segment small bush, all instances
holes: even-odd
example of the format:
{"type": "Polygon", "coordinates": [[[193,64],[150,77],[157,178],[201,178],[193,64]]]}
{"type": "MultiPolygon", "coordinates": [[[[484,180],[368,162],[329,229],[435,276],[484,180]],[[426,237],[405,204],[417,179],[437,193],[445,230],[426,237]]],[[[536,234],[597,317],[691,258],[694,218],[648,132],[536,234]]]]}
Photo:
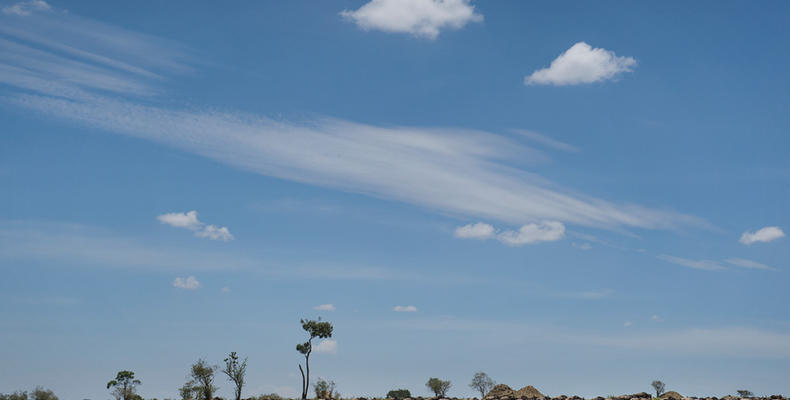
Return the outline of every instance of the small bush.
{"type": "Polygon", "coordinates": [[[390,390],[385,397],[400,400],[411,397],[410,391],[406,389],[397,389],[395,390],[390,390]]]}

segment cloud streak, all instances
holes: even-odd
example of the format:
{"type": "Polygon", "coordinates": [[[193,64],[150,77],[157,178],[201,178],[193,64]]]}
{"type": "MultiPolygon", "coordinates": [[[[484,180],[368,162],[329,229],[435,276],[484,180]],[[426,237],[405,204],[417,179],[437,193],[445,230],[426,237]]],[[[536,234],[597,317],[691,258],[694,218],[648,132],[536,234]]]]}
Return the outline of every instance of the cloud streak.
{"type": "MultiPolygon", "coordinates": [[[[380,126],[327,118],[301,122],[281,121],[250,114],[192,108],[174,109],[136,98],[157,93],[154,84],[159,80],[148,75],[186,70],[177,47],[143,36],[78,19],[74,21],[74,33],[64,33],[65,42],[54,42],[58,36],[43,38],[40,23],[27,26],[14,25],[14,38],[37,37],[40,49],[28,49],[19,40],[0,42],[0,50],[12,49],[14,54],[0,59],[0,81],[10,86],[5,100],[24,108],[100,130],[151,141],[262,175],[407,203],[449,215],[486,219],[518,226],[550,221],[609,229],[677,229],[690,226],[710,227],[705,221],[697,217],[630,204],[616,203],[574,192],[514,165],[540,161],[545,155],[506,136],[475,130],[380,126]],[[101,40],[79,34],[87,29],[83,24],[105,34],[101,40]],[[63,76],[96,76],[96,81],[85,79],[58,79],[63,76]],[[159,62],[151,59],[156,54],[165,54],[159,62]],[[131,45],[107,48],[125,41],[131,45]],[[64,46],[75,50],[66,52],[59,50],[64,46]]],[[[503,239],[509,243],[529,243],[529,233],[514,232],[503,239]]],[[[212,227],[202,234],[210,238],[230,237],[219,227],[212,227]]]]}

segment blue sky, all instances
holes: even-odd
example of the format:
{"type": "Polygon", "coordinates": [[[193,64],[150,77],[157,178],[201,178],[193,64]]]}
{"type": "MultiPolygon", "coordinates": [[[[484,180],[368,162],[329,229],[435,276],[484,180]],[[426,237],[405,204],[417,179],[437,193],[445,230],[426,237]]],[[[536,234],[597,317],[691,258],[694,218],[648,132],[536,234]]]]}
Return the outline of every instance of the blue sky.
{"type": "MultiPolygon", "coordinates": [[[[304,339],[298,319],[320,316],[335,323],[335,336],[312,358],[313,375],[334,380],[343,395],[379,396],[396,387],[427,396],[424,383],[431,375],[453,381],[452,396],[474,395],[467,385],[477,370],[515,388],[530,384],[549,394],[609,395],[647,390],[653,378],[684,395],[722,395],[746,388],[758,394],[789,393],[790,330],[787,227],[790,169],[788,160],[790,4],[776,1],[755,7],[746,2],[470,2],[458,0],[303,2],[70,2],[27,0],[0,3],[0,341],[0,393],[46,385],[63,399],[109,399],[104,384],[123,368],[136,371],[144,398],[175,398],[191,363],[201,357],[218,364],[232,350],[249,357],[248,395],[275,392],[292,397],[299,394],[296,344],[304,339]]],[[[219,376],[220,395],[230,397],[232,386],[219,376]]]]}

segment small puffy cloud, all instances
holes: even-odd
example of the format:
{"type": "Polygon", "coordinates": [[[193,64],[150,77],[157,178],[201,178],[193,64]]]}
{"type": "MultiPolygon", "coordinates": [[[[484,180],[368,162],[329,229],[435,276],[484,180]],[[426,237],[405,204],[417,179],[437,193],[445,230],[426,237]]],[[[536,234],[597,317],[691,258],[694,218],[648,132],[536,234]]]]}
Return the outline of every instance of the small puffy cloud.
{"type": "Polygon", "coordinates": [[[533,223],[524,225],[517,231],[508,230],[501,233],[496,238],[506,244],[513,246],[520,246],[526,244],[531,244],[539,242],[561,240],[565,234],[565,226],[561,222],[555,221],[546,221],[539,223],[533,223]]]}
{"type": "Polygon", "coordinates": [[[3,7],[2,10],[3,14],[10,15],[26,16],[30,15],[35,12],[40,11],[46,11],[51,10],[51,6],[46,2],[42,0],[26,0],[9,6],[3,7]]]}
{"type": "Polygon", "coordinates": [[[353,22],[359,27],[365,30],[377,30],[394,33],[407,33],[417,37],[436,39],[442,29],[459,29],[471,22],[479,22],[483,20],[483,16],[475,12],[474,6],[470,5],[470,0],[372,0],[356,10],[345,10],[339,13],[344,18],[353,22]]]}
{"type": "Polygon", "coordinates": [[[623,327],[628,327],[632,326],[632,323],[630,321],[626,321],[623,325],[625,326],[623,327]]]}
{"type": "Polygon", "coordinates": [[[186,228],[192,230],[198,229],[202,226],[202,222],[199,221],[197,217],[197,212],[193,210],[185,213],[168,213],[157,216],[157,218],[161,223],[180,228],[186,228]]]}
{"type": "Polygon", "coordinates": [[[213,240],[221,240],[226,241],[233,240],[233,235],[229,231],[227,227],[218,227],[214,225],[205,225],[204,228],[195,232],[195,236],[203,238],[207,238],[213,240]]]}
{"type": "Polygon", "coordinates": [[[474,224],[470,224],[456,228],[454,233],[455,237],[467,239],[486,239],[491,238],[495,235],[495,230],[493,226],[489,224],[479,222],[474,224]]]}
{"type": "Polygon", "coordinates": [[[770,266],[754,261],[746,259],[738,258],[731,258],[724,260],[729,264],[743,268],[752,269],[769,270],[778,271],[778,269],[774,267],[770,266]]]}
{"type": "Polygon", "coordinates": [[[760,229],[754,232],[744,232],[740,239],[741,244],[750,245],[756,242],[770,242],[776,240],[785,236],[785,234],[780,227],[773,226],[769,226],[760,229]]]}
{"type": "Polygon", "coordinates": [[[417,312],[417,310],[416,306],[411,305],[407,306],[402,306],[398,305],[393,308],[393,311],[398,312],[417,312]]]}
{"type": "Polygon", "coordinates": [[[660,255],[656,258],[675,264],[695,269],[711,271],[722,270],[726,269],[720,262],[711,260],[694,260],[678,257],[667,255],[660,255]]]}
{"type": "Polygon", "coordinates": [[[194,276],[190,276],[185,278],[181,277],[177,277],[173,282],[173,286],[177,288],[183,289],[194,290],[200,287],[200,283],[194,276]]]}
{"type": "Polygon", "coordinates": [[[185,213],[168,213],[157,216],[157,219],[162,223],[178,228],[184,228],[194,231],[196,237],[227,241],[235,239],[227,227],[220,227],[213,225],[208,225],[198,220],[197,211],[193,210],[185,213]]]}
{"type": "Polygon", "coordinates": [[[614,52],[601,48],[594,48],[584,42],[578,42],[550,63],[550,67],[537,70],[525,78],[525,85],[569,85],[591,83],[611,79],[624,72],[630,72],[637,63],[634,58],[617,56],[614,52]]]}
{"type": "Polygon", "coordinates": [[[313,346],[313,351],[319,353],[323,353],[336,354],[338,345],[336,341],[331,339],[325,339],[320,342],[317,345],[313,346]]]}
{"type": "Polygon", "coordinates": [[[223,293],[227,293],[231,291],[229,287],[225,286],[227,287],[223,287],[219,290],[223,293]]]}
{"type": "Polygon", "coordinates": [[[314,310],[325,311],[335,311],[336,309],[336,307],[332,304],[323,304],[313,307],[314,310]]]}

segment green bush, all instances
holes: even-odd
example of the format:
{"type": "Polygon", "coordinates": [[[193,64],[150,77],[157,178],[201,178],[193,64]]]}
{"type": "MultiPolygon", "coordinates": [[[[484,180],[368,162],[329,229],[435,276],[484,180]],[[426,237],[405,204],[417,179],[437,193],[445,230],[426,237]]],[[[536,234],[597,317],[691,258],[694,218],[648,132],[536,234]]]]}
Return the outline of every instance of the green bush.
{"type": "Polygon", "coordinates": [[[406,389],[397,389],[395,390],[390,390],[385,397],[400,400],[411,397],[410,391],[406,389]]]}

